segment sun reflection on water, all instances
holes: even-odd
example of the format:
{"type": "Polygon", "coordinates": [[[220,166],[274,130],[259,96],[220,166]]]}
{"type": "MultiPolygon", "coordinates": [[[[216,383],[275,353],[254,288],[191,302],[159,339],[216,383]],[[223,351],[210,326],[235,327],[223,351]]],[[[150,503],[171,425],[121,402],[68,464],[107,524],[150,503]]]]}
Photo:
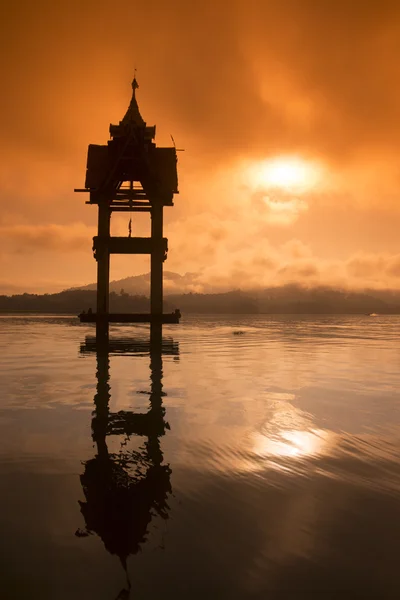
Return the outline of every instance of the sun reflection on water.
{"type": "Polygon", "coordinates": [[[330,445],[331,437],[330,433],[321,429],[313,429],[309,430],[290,430],[282,431],[280,434],[273,437],[268,437],[259,433],[253,434],[253,441],[254,445],[252,450],[258,457],[283,457],[302,458],[316,456],[324,453],[330,445]]]}
{"type": "Polygon", "coordinates": [[[296,407],[293,403],[295,396],[291,394],[272,394],[269,399],[269,405],[266,417],[262,425],[257,431],[253,431],[250,436],[249,460],[246,460],[244,466],[245,470],[256,471],[268,467],[288,469],[288,460],[304,460],[322,456],[331,453],[334,442],[334,433],[314,426],[310,415],[296,407]]]}

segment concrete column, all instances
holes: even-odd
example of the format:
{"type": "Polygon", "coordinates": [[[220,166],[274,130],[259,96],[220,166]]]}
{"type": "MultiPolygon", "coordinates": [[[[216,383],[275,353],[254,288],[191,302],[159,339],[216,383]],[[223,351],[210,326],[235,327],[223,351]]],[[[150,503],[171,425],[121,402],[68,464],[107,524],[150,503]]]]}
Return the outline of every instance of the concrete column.
{"type": "Polygon", "coordinates": [[[109,355],[108,340],[101,338],[96,340],[96,349],[97,369],[96,373],[97,381],[96,393],[94,398],[95,412],[92,421],[92,437],[97,446],[97,450],[98,456],[104,459],[108,459],[108,451],[106,439],[109,414],[110,388],[109,381],[109,355]]]}
{"type": "MultiPolygon", "coordinates": [[[[162,401],[163,397],[163,392],[162,379],[163,375],[162,368],[162,357],[161,338],[154,341],[154,330],[151,329],[151,335],[150,358],[150,374],[151,381],[150,408],[149,414],[153,415],[156,422],[160,419],[164,420],[165,412],[162,401]]],[[[145,443],[148,455],[151,459],[153,466],[160,466],[163,461],[163,454],[161,450],[159,435],[156,433],[149,435],[148,439],[145,443]]],[[[150,328],[153,328],[153,323],[150,328]]]]}
{"type": "Polygon", "coordinates": [[[110,235],[110,220],[111,212],[108,203],[102,202],[98,204],[98,235],[100,246],[96,254],[97,262],[97,312],[98,318],[96,326],[96,335],[98,339],[108,337],[108,321],[106,317],[109,312],[109,283],[110,257],[108,249],[108,242],[110,235]]]}
{"type": "Polygon", "coordinates": [[[151,264],[151,279],[150,302],[150,312],[153,319],[153,326],[151,329],[151,334],[154,339],[161,338],[163,306],[163,264],[164,254],[162,245],[163,233],[163,205],[157,203],[152,206],[151,213],[151,235],[152,241],[151,264]],[[157,324],[160,327],[153,327],[157,324]]]}

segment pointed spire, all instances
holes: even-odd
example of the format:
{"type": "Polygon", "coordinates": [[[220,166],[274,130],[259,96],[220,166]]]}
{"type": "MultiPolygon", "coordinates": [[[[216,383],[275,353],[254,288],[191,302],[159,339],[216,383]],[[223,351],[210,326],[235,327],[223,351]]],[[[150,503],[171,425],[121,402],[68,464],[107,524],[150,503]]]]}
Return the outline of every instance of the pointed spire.
{"type": "Polygon", "coordinates": [[[138,83],[135,76],[132,82],[132,98],[128,109],[121,123],[121,124],[125,125],[130,124],[137,126],[147,126],[140,114],[136,98],[136,91],[139,87],[138,83]]]}
{"type": "Polygon", "coordinates": [[[111,138],[122,137],[128,135],[138,129],[142,130],[141,137],[146,142],[150,142],[155,136],[155,126],[147,127],[145,122],[142,117],[139,110],[136,97],[136,91],[139,87],[136,77],[136,72],[132,84],[132,98],[129,106],[124,118],[120,121],[119,125],[115,125],[111,124],[109,129],[111,138]]]}

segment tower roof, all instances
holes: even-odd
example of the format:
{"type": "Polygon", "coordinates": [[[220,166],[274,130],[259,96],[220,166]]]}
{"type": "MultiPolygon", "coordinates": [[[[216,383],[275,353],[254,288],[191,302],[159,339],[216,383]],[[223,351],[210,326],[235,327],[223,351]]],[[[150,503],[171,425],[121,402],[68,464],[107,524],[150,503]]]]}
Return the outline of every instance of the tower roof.
{"type": "Polygon", "coordinates": [[[126,113],[124,117],[120,123],[123,125],[129,125],[127,124],[143,127],[147,126],[141,115],[138,106],[136,96],[136,90],[139,86],[135,76],[132,82],[132,98],[130,104],[126,113]]]}

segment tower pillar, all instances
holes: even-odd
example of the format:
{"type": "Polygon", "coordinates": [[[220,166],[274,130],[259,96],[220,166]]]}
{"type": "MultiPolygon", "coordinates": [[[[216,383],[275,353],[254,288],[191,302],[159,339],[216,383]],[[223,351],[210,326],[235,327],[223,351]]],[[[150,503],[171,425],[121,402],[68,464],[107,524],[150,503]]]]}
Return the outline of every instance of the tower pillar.
{"type": "Polygon", "coordinates": [[[163,238],[163,205],[156,201],[151,208],[151,235],[152,241],[151,264],[150,298],[151,328],[151,340],[153,345],[157,346],[160,342],[162,335],[163,296],[163,263],[164,259],[163,238]]]}
{"type": "Polygon", "coordinates": [[[99,339],[108,337],[109,291],[110,255],[108,246],[110,235],[110,223],[111,211],[107,202],[99,202],[98,209],[98,237],[101,242],[98,254],[96,252],[97,266],[97,313],[98,317],[96,323],[96,334],[99,339]]]}
{"type": "Polygon", "coordinates": [[[163,205],[157,203],[152,206],[151,211],[151,237],[152,241],[151,264],[151,290],[150,311],[155,320],[161,319],[163,312],[163,263],[164,259],[163,238],[163,205]]]}

